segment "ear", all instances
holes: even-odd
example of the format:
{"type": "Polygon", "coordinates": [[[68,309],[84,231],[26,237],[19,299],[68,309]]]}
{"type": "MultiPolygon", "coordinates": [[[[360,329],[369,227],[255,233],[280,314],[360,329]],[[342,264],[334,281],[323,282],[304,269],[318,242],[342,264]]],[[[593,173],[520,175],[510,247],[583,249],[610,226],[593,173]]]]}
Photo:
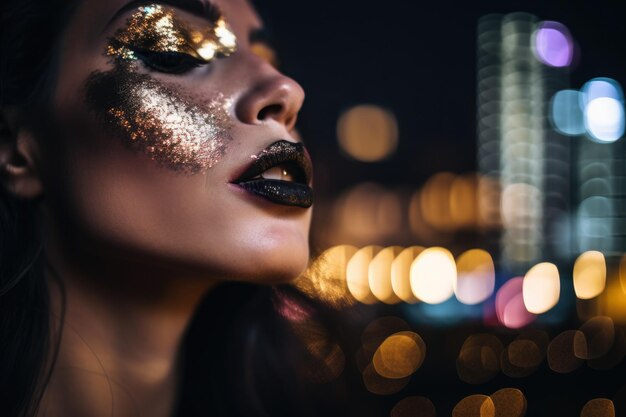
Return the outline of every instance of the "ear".
{"type": "Polygon", "coordinates": [[[22,199],[33,199],[38,197],[42,194],[43,188],[37,170],[37,164],[39,153],[39,147],[32,132],[19,126],[17,122],[18,118],[15,111],[3,109],[0,112],[0,185],[13,195],[22,199]]]}

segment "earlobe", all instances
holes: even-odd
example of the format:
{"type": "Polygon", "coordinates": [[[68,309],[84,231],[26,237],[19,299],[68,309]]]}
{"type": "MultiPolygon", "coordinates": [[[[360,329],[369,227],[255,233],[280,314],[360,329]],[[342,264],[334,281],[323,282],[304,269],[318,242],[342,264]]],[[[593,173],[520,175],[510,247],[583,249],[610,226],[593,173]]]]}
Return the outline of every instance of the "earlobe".
{"type": "Polygon", "coordinates": [[[42,193],[43,189],[37,168],[37,164],[39,149],[38,144],[33,135],[29,130],[16,128],[11,119],[11,114],[4,112],[0,121],[0,180],[2,187],[15,196],[22,199],[33,199],[39,197],[42,193]]]}

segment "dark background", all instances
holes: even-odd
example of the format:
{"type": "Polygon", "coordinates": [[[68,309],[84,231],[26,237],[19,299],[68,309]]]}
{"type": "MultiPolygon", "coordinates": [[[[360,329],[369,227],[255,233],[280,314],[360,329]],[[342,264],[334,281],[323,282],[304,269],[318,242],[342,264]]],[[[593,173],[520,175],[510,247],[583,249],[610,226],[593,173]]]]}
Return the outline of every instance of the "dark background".
{"type": "Polygon", "coordinates": [[[571,88],[579,88],[589,79],[600,76],[613,78],[624,85],[626,81],[626,49],[625,6],[616,1],[489,1],[471,2],[387,0],[382,2],[370,0],[342,0],[322,2],[274,0],[256,3],[269,27],[280,56],[282,70],[302,84],[308,95],[299,120],[299,128],[312,152],[316,166],[317,192],[333,194],[357,182],[370,180],[390,184],[419,185],[437,171],[465,172],[475,170],[476,125],[476,24],[481,16],[492,13],[530,12],[542,20],[556,20],[567,26],[578,46],[577,63],[571,70],[571,88]],[[341,112],[351,106],[360,103],[377,104],[394,111],[399,123],[399,144],[396,154],[382,162],[368,164],[355,161],[342,154],[336,139],[336,121],[341,112]]]}
{"type": "MultiPolygon", "coordinates": [[[[281,61],[280,69],[298,81],[305,89],[307,97],[299,119],[299,129],[313,155],[316,171],[316,196],[327,202],[358,182],[371,181],[390,186],[418,187],[440,170],[462,173],[476,171],[476,30],[479,17],[493,13],[529,12],[544,20],[556,20],[568,27],[577,45],[575,61],[570,73],[570,87],[577,89],[593,77],[609,77],[626,86],[626,6],[611,1],[484,1],[480,2],[339,0],[334,2],[274,0],[256,3],[270,30],[281,61]],[[394,112],[400,125],[398,150],[388,159],[373,164],[354,161],[338,147],[335,126],[341,113],[349,107],[364,103],[377,104],[394,112]]],[[[565,376],[551,372],[545,362],[530,376],[518,379],[500,375],[489,383],[473,386],[462,383],[457,379],[454,358],[463,339],[473,333],[487,331],[484,327],[467,323],[447,328],[431,328],[428,323],[415,324],[429,347],[428,360],[409,386],[396,395],[375,397],[380,415],[387,415],[394,404],[406,396],[419,394],[429,397],[438,406],[437,415],[447,416],[461,397],[477,393],[490,394],[502,387],[513,386],[522,389],[529,401],[528,416],[577,416],[588,399],[599,397],[613,398],[619,415],[626,413],[624,363],[610,371],[598,372],[585,367],[565,376]]],[[[574,316],[573,321],[542,327],[553,336],[565,329],[578,327],[574,316]]],[[[371,317],[385,314],[403,316],[397,307],[361,314],[371,317]]],[[[506,342],[513,339],[515,331],[487,329],[506,342]]],[[[324,218],[313,225],[324,227],[324,218]]],[[[347,363],[347,369],[355,368],[353,363],[347,363]]],[[[576,308],[570,305],[572,315],[576,308]]]]}

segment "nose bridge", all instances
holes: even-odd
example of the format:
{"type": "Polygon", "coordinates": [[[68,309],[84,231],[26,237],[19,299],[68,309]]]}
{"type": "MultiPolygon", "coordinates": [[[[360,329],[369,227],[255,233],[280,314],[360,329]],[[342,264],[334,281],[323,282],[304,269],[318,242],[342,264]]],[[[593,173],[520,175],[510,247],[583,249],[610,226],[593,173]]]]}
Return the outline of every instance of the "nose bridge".
{"type": "Polygon", "coordinates": [[[246,52],[241,58],[246,59],[241,68],[246,68],[247,73],[245,77],[247,84],[244,92],[240,97],[235,107],[237,116],[241,122],[248,124],[262,124],[273,120],[283,125],[289,130],[293,129],[300,109],[304,99],[304,92],[302,88],[296,81],[280,72],[266,61],[250,52],[246,52]]]}

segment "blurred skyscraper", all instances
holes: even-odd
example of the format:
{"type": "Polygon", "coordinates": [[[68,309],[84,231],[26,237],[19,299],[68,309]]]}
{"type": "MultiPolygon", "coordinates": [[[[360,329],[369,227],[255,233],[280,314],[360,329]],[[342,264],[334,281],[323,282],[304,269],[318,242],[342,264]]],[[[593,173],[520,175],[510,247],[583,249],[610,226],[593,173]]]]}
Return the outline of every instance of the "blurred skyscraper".
{"type": "MultiPolygon", "coordinates": [[[[563,235],[563,225],[568,223],[571,178],[569,139],[556,133],[550,128],[547,116],[549,100],[556,91],[567,84],[567,73],[565,69],[552,67],[540,61],[535,52],[536,32],[539,22],[535,16],[523,12],[504,15],[487,15],[480,19],[478,25],[478,100],[478,166],[481,174],[491,178],[500,184],[499,208],[502,228],[500,239],[500,257],[502,264],[515,274],[523,274],[530,267],[540,261],[571,254],[570,239],[563,235]]],[[[481,187],[479,193],[492,192],[487,188],[481,187]]],[[[481,200],[489,197],[481,195],[481,200]]],[[[483,212],[483,217],[491,215],[483,212]]]]}

